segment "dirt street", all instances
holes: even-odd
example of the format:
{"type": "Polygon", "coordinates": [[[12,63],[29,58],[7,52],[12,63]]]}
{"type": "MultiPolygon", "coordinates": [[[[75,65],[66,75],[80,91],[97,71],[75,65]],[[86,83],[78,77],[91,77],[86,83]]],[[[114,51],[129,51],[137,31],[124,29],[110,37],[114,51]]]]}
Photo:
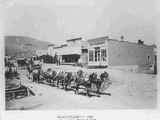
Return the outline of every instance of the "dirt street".
{"type": "Polygon", "coordinates": [[[155,75],[128,72],[115,69],[108,68],[98,69],[89,69],[76,67],[66,66],[68,65],[57,66],[49,64],[45,64],[44,66],[43,64],[43,69],[51,68],[54,69],[61,70],[59,69],[74,71],[78,71],[76,70],[82,69],[87,72],[94,72],[92,71],[99,73],[104,71],[108,71],[112,84],[105,92],[107,93],[111,93],[111,96],[105,95],[101,95],[101,97],[95,97],[97,96],[89,97],[82,95],[75,95],[73,91],[65,91],[61,89],[56,87],[52,87],[48,85],[34,83],[27,78],[26,75],[26,71],[19,71],[21,75],[20,77],[22,82],[25,86],[27,86],[32,89],[35,93],[37,95],[33,96],[30,96],[25,98],[13,100],[8,102],[7,105],[7,109],[18,109],[37,110],[46,109],[51,110],[51,109],[55,110],[62,109],[126,109],[124,108],[131,109],[137,109],[154,108],[156,107],[157,93],[157,88],[156,84],[157,80],[155,75]]]}

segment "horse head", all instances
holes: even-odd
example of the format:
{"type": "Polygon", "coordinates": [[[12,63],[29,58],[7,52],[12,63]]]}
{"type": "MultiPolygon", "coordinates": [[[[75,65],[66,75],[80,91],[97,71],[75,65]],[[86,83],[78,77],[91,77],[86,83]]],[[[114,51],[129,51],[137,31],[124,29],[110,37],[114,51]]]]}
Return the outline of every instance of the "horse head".
{"type": "Polygon", "coordinates": [[[104,72],[100,75],[100,79],[103,81],[108,79],[109,75],[106,71],[104,72]]]}
{"type": "Polygon", "coordinates": [[[78,76],[81,77],[83,76],[83,71],[82,70],[78,70],[77,73],[78,76]]]}
{"type": "Polygon", "coordinates": [[[71,79],[72,77],[72,72],[68,72],[67,75],[67,77],[71,79]]]}
{"type": "Polygon", "coordinates": [[[57,74],[57,72],[53,70],[52,72],[52,76],[55,77],[57,74]]]}
{"type": "Polygon", "coordinates": [[[89,75],[89,81],[97,81],[97,73],[94,73],[93,71],[93,73],[89,75]]]}

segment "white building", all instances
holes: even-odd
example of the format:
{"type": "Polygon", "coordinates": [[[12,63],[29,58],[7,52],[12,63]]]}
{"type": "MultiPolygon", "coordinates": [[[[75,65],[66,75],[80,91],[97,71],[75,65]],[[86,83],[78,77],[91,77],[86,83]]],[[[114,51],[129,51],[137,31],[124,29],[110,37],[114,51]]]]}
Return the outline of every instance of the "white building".
{"type": "Polygon", "coordinates": [[[64,44],[57,46],[48,46],[48,54],[52,56],[58,55],[61,59],[62,62],[65,63],[74,63],[79,61],[81,54],[81,50],[82,38],[74,38],[76,39],[71,39],[66,41],[66,44],[64,44]]]}
{"type": "Polygon", "coordinates": [[[114,66],[133,65],[148,65],[153,64],[154,59],[153,58],[153,46],[149,45],[146,45],[140,40],[136,43],[126,41],[122,40],[110,39],[109,37],[105,36],[106,37],[102,37],[91,39],[86,41],[83,46],[83,53],[82,51],[83,59],[85,58],[85,60],[81,60],[86,63],[87,63],[88,66],[114,66]]]}
{"type": "Polygon", "coordinates": [[[36,55],[39,56],[46,55],[48,51],[46,50],[36,50],[36,55]]]}
{"type": "Polygon", "coordinates": [[[55,45],[54,44],[50,44],[49,46],[48,44],[48,49],[47,54],[51,56],[54,56],[54,52],[53,48],[55,45]]]}
{"type": "Polygon", "coordinates": [[[153,57],[153,46],[149,45],[146,45],[140,40],[136,43],[126,41],[122,40],[111,39],[107,36],[103,36],[105,37],[102,37],[91,39],[84,41],[80,38],[71,39],[66,41],[66,44],[54,47],[49,47],[49,51],[52,56],[56,54],[60,57],[64,64],[65,63],[74,63],[81,62],[81,64],[88,66],[114,66],[133,65],[148,65],[153,64],[154,60],[153,57]]]}

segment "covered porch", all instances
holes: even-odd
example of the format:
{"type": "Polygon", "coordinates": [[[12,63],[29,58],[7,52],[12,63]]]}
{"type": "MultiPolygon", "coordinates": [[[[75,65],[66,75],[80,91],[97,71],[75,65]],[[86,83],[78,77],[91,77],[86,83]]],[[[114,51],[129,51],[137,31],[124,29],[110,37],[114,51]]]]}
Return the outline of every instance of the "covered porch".
{"type": "Polygon", "coordinates": [[[80,56],[79,54],[70,54],[66,55],[62,55],[62,64],[71,64],[71,65],[79,62],[80,56]]]}

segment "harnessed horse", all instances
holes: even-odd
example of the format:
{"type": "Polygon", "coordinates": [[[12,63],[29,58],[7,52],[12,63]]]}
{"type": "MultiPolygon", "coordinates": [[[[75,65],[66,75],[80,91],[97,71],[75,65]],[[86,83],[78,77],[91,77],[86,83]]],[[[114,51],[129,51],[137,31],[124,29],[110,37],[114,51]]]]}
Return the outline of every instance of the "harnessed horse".
{"type": "Polygon", "coordinates": [[[76,77],[72,72],[66,72],[65,78],[63,83],[65,91],[66,89],[67,91],[68,86],[71,85],[72,81],[74,81],[76,77]]]}
{"type": "Polygon", "coordinates": [[[76,84],[76,89],[75,93],[77,94],[79,89],[79,86],[84,86],[86,90],[87,95],[89,96],[89,92],[92,87],[92,85],[93,83],[96,87],[96,93],[99,97],[101,87],[103,82],[107,80],[108,80],[108,85],[112,82],[109,82],[108,77],[108,73],[106,72],[102,73],[98,79],[98,77],[97,73],[94,73],[94,71],[91,75],[90,73],[88,80],[85,80],[84,76],[83,75],[83,71],[78,71],[77,74],[77,79],[75,80],[76,84]]]}

